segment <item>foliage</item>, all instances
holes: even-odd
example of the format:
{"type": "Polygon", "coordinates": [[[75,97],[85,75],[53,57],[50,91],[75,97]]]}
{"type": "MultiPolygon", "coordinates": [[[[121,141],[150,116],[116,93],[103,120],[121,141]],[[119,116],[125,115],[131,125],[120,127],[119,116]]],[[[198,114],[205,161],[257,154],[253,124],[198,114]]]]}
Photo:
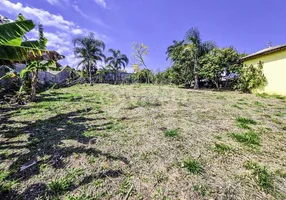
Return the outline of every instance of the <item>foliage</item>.
{"type": "Polygon", "coordinates": [[[166,137],[177,137],[179,134],[179,130],[177,129],[172,129],[170,130],[166,130],[164,134],[165,134],[166,137]]]}
{"type": "Polygon", "coordinates": [[[149,51],[149,47],[142,43],[134,42],[133,43],[133,50],[135,51],[133,55],[133,59],[135,64],[139,66],[139,68],[142,67],[147,67],[145,63],[145,57],[148,55],[149,51]]]}
{"type": "Polygon", "coordinates": [[[249,161],[247,161],[244,165],[245,168],[249,170],[253,170],[253,173],[255,180],[258,184],[265,192],[270,193],[272,192],[274,188],[274,184],[273,175],[272,173],[268,171],[268,170],[264,165],[263,167],[261,166],[257,163],[249,161]]]}
{"type": "Polygon", "coordinates": [[[267,84],[267,80],[263,73],[263,64],[262,62],[258,62],[260,63],[256,66],[250,65],[251,66],[244,65],[240,73],[240,76],[238,82],[237,89],[238,89],[244,92],[251,92],[255,89],[261,88],[267,84]]]}
{"type": "Polygon", "coordinates": [[[144,70],[140,70],[134,73],[132,76],[133,81],[139,83],[153,83],[155,78],[155,77],[152,71],[148,69],[142,69],[144,70]]]}
{"type": "Polygon", "coordinates": [[[260,140],[259,136],[256,132],[252,131],[249,131],[245,133],[231,133],[230,136],[231,137],[237,141],[251,147],[258,146],[260,146],[260,140]]]}
{"type": "Polygon", "coordinates": [[[197,161],[196,160],[191,158],[188,158],[184,160],[182,164],[183,168],[186,168],[190,173],[195,174],[200,174],[204,172],[204,170],[201,164],[197,161]]]}
{"type": "Polygon", "coordinates": [[[14,22],[11,22],[0,24],[0,62],[21,62],[29,60],[35,60],[42,59],[43,53],[49,54],[49,51],[45,51],[45,50],[37,47],[38,42],[30,41],[23,41],[22,37],[23,38],[27,32],[31,31],[35,26],[32,20],[26,20],[20,13],[18,17],[14,22]]]}
{"type": "Polygon", "coordinates": [[[251,124],[256,125],[257,123],[257,122],[251,119],[247,118],[238,117],[237,116],[236,121],[240,123],[251,124]]]}
{"type": "Polygon", "coordinates": [[[228,48],[224,48],[220,49],[219,48],[215,48],[212,50],[201,59],[200,63],[201,67],[199,70],[199,74],[201,78],[206,79],[211,81],[215,84],[216,88],[219,88],[219,83],[221,82],[223,75],[224,72],[228,73],[232,72],[233,73],[238,73],[241,67],[240,60],[241,57],[239,53],[232,47],[228,48]]]}
{"type": "Polygon", "coordinates": [[[224,144],[222,143],[215,143],[215,151],[221,154],[223,154],[227,152],[227,151],[231,151],[232,149],[232,147],[224,144]]]}
{"type": "Polygon", "coordinates": [[[92,84],[92,73],[97,71],[97,67],[98,61],[105,61],[105,56],[103,52],[105,48],[105,44],[103,41],[95,39],[95,37],[93,33],[89,33],[89,35],[87,36],[74,38],[73,40],[74,46],[74,53],[76,58],[81,60],[78,64],[78,68],[80,66],[82,67],[82,71],[86,70],[86,73],[89,77],[90,84],[92,84]]]}
{"type": "Polygon", "coordinates": [[[113,55],[109,57],[104,61],[107,63],[107,68],[109,68],[114,72],[115,80],[115,84],[117,83],[118,75],[119,68],[120,69],[124,68],[128,65],[129,61],[128,57],[124,54],[121,53],[120,50],[109,49],[109,52],[113,55]]]}

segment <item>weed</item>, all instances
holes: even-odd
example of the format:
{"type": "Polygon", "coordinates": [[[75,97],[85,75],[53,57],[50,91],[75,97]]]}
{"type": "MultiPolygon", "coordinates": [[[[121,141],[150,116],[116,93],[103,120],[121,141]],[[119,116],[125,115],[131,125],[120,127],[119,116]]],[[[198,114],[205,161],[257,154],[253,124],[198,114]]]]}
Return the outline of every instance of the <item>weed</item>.
{"type": "Polygon", "coordinates": [[[218,135],[214,137],[217,139],[220,140],[222,139],[222,137],[218,135]]]}
{"type": "MultiPolygon", "coordinates": [[[[129,192],[130,188],[132,188],[133,184],[132,186],[131,178],[129,177],[127,177],[123,182],[120,187],[119,189],[119,193],[124,196],[129,192]]],[[[129,194],[130,196],[132,195],[130,194],[129,194]]]]}
{"type": "Polygon", "coordinates": [[[240,110],[244,109],[236,104],[233,104],[232,107],[234,107],[240,110]]]}
{"type": "Polygon", "coordinates": [[[239,123],[238,122],[237,127],[244,129],[251,130],[252,128],[246,124],[244,123],[239,123]]]}
{"type": "Polygon", "coordinates": [[[167,181],[168,180],[168,176],[163,173],[165,172],[161,171],[157,171],[155,174],[156,184],[159,183],[164,182],[162,181],[167,181]]]}
{"type": "Polygon", "coordinates": [[[73,185],[73,181],[71,179],[67,178],[62,178],[57,180],[56,180],[49,183],[48,185],[51,191],[56,194],[63,194],[71,189],[72,185],[73,185]]]}
{"type": "Polygon", "coordinates": [[[286,131],[286,126],[284,126],[283,125],[282,130],[286,131]]]}
{"type": "Polygon", "coordinates": [[[256,125],[257,123],[257,122],[251,119],[247,118],[237,117],[236,120],[238,123],[245,124],[249,124],[256,125]]]}
{"type": "Polygon", "coordinates": [[[164,133],[166,137],[172,137],[170,138],[175,137],[179,136],[179,130],[177,129],[172,129],[170,130],[166,130],[164,133]]]}
{"type": "Polygon", "coordinates": [[[222,100],[226,99],[226,97],[222,95],[218,95],[217,97],[216,95],[216,99],[218,99],[222,100]]]}
{"type": "Polygon", "coordinates": [[[32,138],[31,140],[27,142],[27,147],[35,147],[40,143],[40,139],[38,138],[32,138]]]}
{"type": "Polygon", "coordinates": [[[182,164],[182,167],[187,169],[187,171],[193,174],[201,174],[205,171],[204,170],[202,166],[199,162],[192,158],[188,158],[184,160],[182,164]]]}
{"type": "Polygon", "coordinates": [[[208,192],[206,187],[202,185],[195,185],[194,187],[193,185],[193,190],[196,191],[198,191],[202,196],[206,196],[208,192]]]}
{"type": "Polygon", "coordinates": [[[280,112],[273,114],[278,117],[282,117],[286,116],[286,115],[285,111],[284,113],[280,112]]]}
{"type": "Polygon", "coordinates": [[[278,169],[280,170],[276,170],[275,173],[277,175],[281,177],[282,178],[286,178],[286,172],[282,172],[282,170],[278,169]]]}
{"type": "Polygon", "coordinates": [[[260,140],[259,136],[256,132],[252,131],[249,131],[245,133],[231,133],[230,136],[231,137],[237,141],[251,147],[258,146],[260,146],[260,140]]]}
{"type": "Polygon", "coordinates": [[[279,120],[279,119],[275,118],[270,119],[273,120],[271,121],[279,125],[283,124],[284,123],[279,120]]]}
{"type": "Polygon", "coordinates": [[[92,155],[88,157],[88,163],[91,164],[95,163],[95,157],[92,155]]]}
{"type": "Polygon", "coordinates": [[[254,104],[255,105],[259,107],[264,107],[264,106],[261,102],[257,101],[255,101],[254,104]]]}
{"type": "Polygon", "coordinates": [[[215,149],[214,150],[219,153],[221,154],[225,154],[227,151],[231,151],[232,149],[232,147],[224,144],[222,143],[215,143],[215,149]]]}
{"type": "Polygon", "coordinates": [[[65,199],[68,200],[93,200],[97,199],[95,198],[90,195],[89,195],[83,194],[85,195],[76,196],[70,195],[65,199]]]}
{"type": "Polygon", "coordinates": [[[18,185],[18,182],[15,180],[8,180],[6,181],[1,181],[0,184],[0,195],[9,193],[11,191],[18,185]]]}
{"type": "Polygon", "coordinates": [[[253,173],[255,180],[257,183],[265,192],[270,193],[273,191],[274,187],[274,181],[273,174],[270,172],[268,170],[265,166],[261,166],[257,163],[249,161],[247,161],[244,165],[245,168],[249,170],[253,170],[253,173]]]}

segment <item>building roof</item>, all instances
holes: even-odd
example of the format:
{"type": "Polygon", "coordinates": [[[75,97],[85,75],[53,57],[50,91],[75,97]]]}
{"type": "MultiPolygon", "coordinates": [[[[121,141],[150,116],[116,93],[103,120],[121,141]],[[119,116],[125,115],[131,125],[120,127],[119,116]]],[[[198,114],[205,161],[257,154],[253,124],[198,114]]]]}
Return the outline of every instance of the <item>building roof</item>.
{"type": "Polygon", "coordinates": [[[279,51],[281,50],[285,50],[286,48],[286,44],[284,44],[282,45],[269,47],[261,50],[255,53],[249,55],[242,58],[242,61],[244,61],[254,58],[264,55],[279,51]]]}

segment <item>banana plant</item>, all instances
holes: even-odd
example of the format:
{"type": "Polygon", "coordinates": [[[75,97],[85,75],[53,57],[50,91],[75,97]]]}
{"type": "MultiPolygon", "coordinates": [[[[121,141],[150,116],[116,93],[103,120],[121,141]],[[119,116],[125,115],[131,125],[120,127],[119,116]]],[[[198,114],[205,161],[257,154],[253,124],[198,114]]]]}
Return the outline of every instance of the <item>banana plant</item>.
{"type": "MultiPolygon", "coordinates": [[[[0,24],[0,65],[7,65],[15,63],[24,63],[28,66],[21,72],[21,77],[24,77],[25,74],[30,73],[32,74],[31,93],[31,101],[35,100],[37,79],[39,70],[46,70],[56,61],[63,57],[54,51],[50,51],[46,50],[46,46],[47,40],[43,34],[43,28],[41,24],[39,24],[39,40],[27,41],[25,37],[25,34],[33,29],[34,29],[35,25],[32,20],[26,20],[23,15],[19,14],[17,19],[13,22],[11,22],[0,24]],[[48,62],[41,62],[45,60],[48,62]]],[[[9,78],[13,72],[11,71],[4,76],[9,78]]]]}

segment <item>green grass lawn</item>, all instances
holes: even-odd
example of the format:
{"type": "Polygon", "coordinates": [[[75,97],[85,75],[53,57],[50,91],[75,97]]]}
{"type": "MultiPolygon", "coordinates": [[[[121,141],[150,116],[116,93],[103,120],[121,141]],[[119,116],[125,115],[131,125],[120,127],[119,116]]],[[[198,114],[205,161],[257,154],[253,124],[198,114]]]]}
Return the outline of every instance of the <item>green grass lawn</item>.
{"type": "Polygon", "coordinates": [[[22,106],[2,105],[0,119],[0,196],[4,199],[65,199],[69,200],[90,199],[282,199],[286,198],[286,98],[265,97],[235,92],[195,91],[166,86],[124,85],[120,86],[108,85],[98,85],[92,86],[78,85],[73,87],[49,91],[39,94],[40,101],[22,106]],[[22,165],[34,164],[21,171],[22,165]]]}

